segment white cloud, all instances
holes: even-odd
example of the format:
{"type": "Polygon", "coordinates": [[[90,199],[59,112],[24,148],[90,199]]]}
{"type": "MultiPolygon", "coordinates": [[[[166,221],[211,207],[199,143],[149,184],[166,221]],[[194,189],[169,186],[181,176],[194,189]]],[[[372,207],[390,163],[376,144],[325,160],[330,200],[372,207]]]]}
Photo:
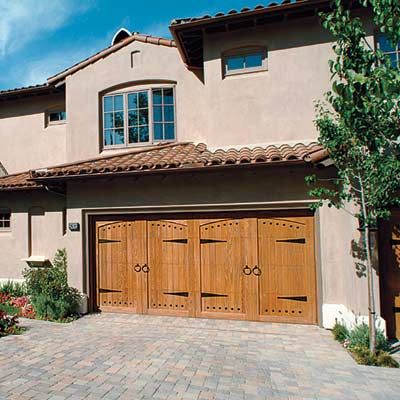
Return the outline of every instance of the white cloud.
{"type": "Polygon", "coordinates": [[[19,50],[33,41],[39,39],[45,35],[58,29],[67,23],[72,16],[87,10],[91,2],[77,2],[70,0],[0,0],[0,57],[3,57],[19,50]]]}
{"type": "Polygon", "coordinates": [[[105,39],[99,39],[89,45],[83,46],[80,43],[75,46],[63,48],[56,51],[49,52],[35,59],[29,60],[15,67],[11,73],[14,79],[19,81],[21,86],[26,86],[43,83],[50,77],[94,54],[105,47],[105,39]]]}

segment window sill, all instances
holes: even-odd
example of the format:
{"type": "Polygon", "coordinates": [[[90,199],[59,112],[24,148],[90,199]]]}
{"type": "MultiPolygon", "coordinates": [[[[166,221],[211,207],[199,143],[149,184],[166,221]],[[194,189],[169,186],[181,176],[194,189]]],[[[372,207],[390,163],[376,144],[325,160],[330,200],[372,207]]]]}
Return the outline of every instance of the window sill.
{"type": "Polygon", "coordinates": [[[47,127],[60,125],[64,125],[68,122],[65,120],[61,121],[56,121],[48,122],[47,127]]]}
{"type": "Polygon", "coordinates": [[[268,69],[266,68],[262,68],[264,69],[250,70],[246,70],[235,72],[226,73],[223,75],[223,79],[224,79],[236,76],[251,75],[264,72],[268,72],[268,69]]]}
{"type": "Polygon", "coordinates": [[[129,150],[137,148],[137,149],[150,148],[160,145],[172,143],[176,143],[177,141],[176,139],[172,140],[162,140],[151,142],[134,144],[124,145],[107,146],[102,148],[102,152],[108,152],[116,150],[129,150]]]}

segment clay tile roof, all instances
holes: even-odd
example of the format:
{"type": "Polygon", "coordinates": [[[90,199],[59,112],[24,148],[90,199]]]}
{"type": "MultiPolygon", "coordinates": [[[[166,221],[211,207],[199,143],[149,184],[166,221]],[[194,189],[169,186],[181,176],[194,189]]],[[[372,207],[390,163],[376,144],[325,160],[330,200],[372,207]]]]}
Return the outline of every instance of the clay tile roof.
{"type": "Polygon", "coordinates": [[[174,40],[170,39],[163,38],[150,35],[146,35],[137,33],[132,33],[132,35],[122,40],[115,44],[108,47],[85,59],[60,72],[55,75],[48,78],[48,84],[52,84],[65,78],[65,77],[74,73],[97,61],[102,59],[131,43],[134,41],[162,46],[171,47],[176,47],[174,40]]]}
{"type": "Polygon", "coordinates": [[[304,3],[312,3],[318,1],[312,0],[283,0],[276,2],[271,2],[267,5],[259,4],[252,8],[244,6],[240,10],[232,9],[226,12],[220,11],[212,15],[206,14],[201,16],[184,18],[177,18],[171,21],[171,26],[178,25],[187,24],[199,21],[212,20],[219,18],[226,17],[232,15],[239,15],[249,13],[256,11],[268,11],[285,6],[292,5],[296,5],[304,3]]]}
{"type": "Polygon", "coordinates": [[[24,97],[43,95],[51,94],[60,92],[61,90],[54,87],[45,83],[46,84],[41,84],[23,87],[8,89],[4,90],[0,90],[0,101],[17,98],[24,97]]]}
{"type": "Polygon", "coordinates": [[[178,143],[154,146],[146,150],[137,150],[112,156],[88,160],[80,162],[62,165],[50,168],[30,171],[30,177],[36,181],[61,179],[94,176],[132,174],[140,174],[161,171],[183,171],[189,169],[204,170],[211,168],[243,165],[268,165],[280,163],[305,163],[306,156],[323,148],[317,143],[275,146],[271,145],[264,147],[233,149],[224,150],[220,149],[213,151],[207,149],[206,144],[178,143]]]}
{"type": "Polygon", "coordinates": [[[0,191],[9,190],[35,189],[39,189],[43,186],[30,180],[30,175],[28,171],[23,173],[8,175],[0,177],[0,191]]]}

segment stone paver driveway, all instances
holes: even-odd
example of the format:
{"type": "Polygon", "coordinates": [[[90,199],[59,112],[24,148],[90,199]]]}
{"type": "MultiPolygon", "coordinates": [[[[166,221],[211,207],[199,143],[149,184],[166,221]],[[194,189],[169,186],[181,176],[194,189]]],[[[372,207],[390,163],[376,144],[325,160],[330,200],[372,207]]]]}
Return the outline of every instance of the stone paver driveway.
{"type": "Polygon", "coordinates": [[[358,366],[352,359],[332,338],[330,332],[311,326],[273,324],[232,321],[207,320],[116,314],[89,315],[71,324],[60,324],[25,320],[21,323],[29,329],[21,336],[11,336],[0,339],[0,399],[184,399],[363,399],[400,399],[400,370],[358,366]]]}

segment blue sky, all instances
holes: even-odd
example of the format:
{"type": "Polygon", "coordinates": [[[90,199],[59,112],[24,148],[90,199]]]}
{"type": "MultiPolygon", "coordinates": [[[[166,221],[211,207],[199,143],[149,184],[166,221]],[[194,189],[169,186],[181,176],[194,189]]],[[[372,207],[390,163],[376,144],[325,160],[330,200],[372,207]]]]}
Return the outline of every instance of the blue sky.
{"type": "Polygon", "coordinates": [[[245,6],[252,7],[258,4],[267,4],[269,0],[262,1],[256,0],[154,0],[145,2],[137,0],[0,0],[0,90],[46,82],[46,78],[108,46],[115,32],[121,27],[125,27],[129,30],[159,36],[169,37],[168,24],[174,18],[196,16],[222,11],[226,12],[233,8],[239,9],[245,6]]]}

